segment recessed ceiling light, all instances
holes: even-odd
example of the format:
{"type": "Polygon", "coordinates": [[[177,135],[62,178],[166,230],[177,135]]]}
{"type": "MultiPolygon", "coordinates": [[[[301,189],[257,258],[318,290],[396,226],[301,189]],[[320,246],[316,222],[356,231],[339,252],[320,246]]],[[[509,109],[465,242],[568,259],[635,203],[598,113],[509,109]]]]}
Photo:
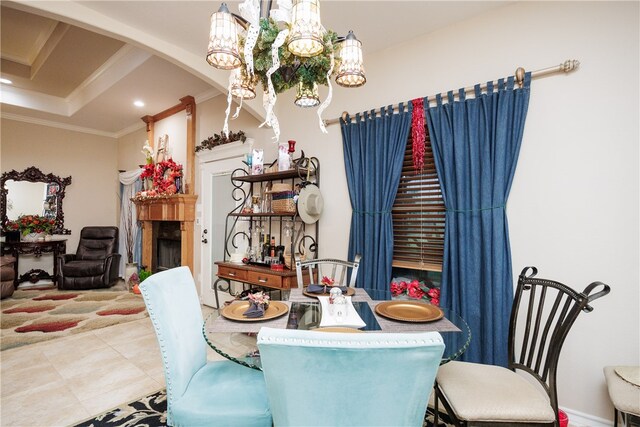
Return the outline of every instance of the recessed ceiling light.
{"type": "Polygon", "coordinates": [[[11,80],[3,78],[0,78],[0,83],[5,84],[11,85],[13,82],[11,80]]]}
{"type": "Polygon", "coordinates": [[[134,100],[134,105],[137,107],[144,107],[145,105],[145,103],[144,102],[140,100],[136,100],[135,102],[134,100]]]}

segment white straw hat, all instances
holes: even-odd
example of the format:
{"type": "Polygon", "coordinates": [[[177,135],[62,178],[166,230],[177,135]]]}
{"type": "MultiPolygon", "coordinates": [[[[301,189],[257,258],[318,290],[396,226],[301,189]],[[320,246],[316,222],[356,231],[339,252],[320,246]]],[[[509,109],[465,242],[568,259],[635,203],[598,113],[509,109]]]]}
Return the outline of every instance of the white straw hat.
{"type": "Polygon", "coordinates": [[[309,224],[313,224],[320,218],[323,208],[323,198],[318,187],[313,184],[309,184],[300,190],[298,201],[298,213],[303,222],[309,224]]]}

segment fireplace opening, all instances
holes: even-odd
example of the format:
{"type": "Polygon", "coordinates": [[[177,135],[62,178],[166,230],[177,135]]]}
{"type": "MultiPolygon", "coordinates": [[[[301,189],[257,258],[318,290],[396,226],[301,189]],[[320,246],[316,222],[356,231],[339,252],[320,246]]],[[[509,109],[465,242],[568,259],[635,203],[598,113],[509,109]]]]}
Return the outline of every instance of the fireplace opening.
{"type": "Polygon", "coordinates": [[[177,267],[181,265],[181,230],[179,221],[158,221],[154,223],[154,245],[155,249],[152,270],[154,273],[177,267]]]}

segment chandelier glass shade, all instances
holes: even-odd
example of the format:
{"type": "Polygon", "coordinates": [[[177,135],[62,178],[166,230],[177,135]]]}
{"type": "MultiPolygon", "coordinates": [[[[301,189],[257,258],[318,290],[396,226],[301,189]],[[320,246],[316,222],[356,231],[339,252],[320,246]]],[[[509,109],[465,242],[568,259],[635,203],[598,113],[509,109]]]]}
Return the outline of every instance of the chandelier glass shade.
{"type": "Polygon", "coordinates": [[[320,19],[320,5],[318,0],[294,0],[292,12],[292,24],[287,47],[292,54],[302,57],[312,57],[323,52],[324,46],[322,34],[323,30],[320,19]]]}
{"type": "Polygon", "coordinates": [[[340,64],[336,78],[336,83],[344,87],[358,87],[364,85],[366,80],[363,64],[361,42],[356,39],[352,31],[350,30],[339,51],[340,64]]]}
{"type": "Polygon", "coordinates": [[[257,81],[255,78],[249,78],[248,76],[243,68],[237,68],[232,71],[232,81],[230,91],[233,96],[240,99],[248,100],[256,98],[256,93],[255,89],[257,81]]]}
{"type": "Polygon", "coordinates": [[[318,91],[318,86],[315,82],[310,85],[305,85],[301,80],[298,85],[296,97],[294,102],[297,106],[305,108],[315,107],[319,105],[320,101],[318,91]]]}
{"type": "Polygon", "coordinates": [[[208,49],[206,59],[209,64],[219,69],[230,70],[239,67],[242,63],[238,48],[238,38],[235,19],[228,9],[224,2],[218,12],[212,13],[208,49]]]}

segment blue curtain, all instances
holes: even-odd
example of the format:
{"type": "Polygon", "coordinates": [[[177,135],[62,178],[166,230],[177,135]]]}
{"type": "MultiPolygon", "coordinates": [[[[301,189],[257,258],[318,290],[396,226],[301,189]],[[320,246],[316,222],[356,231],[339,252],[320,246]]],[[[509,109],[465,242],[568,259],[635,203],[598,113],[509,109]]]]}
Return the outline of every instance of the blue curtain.
{"type": "Polygon", "coordinates": [[[466,100],[463,88],[459,92],[459,101],[454,102],[453,92],[449,92],[446,104],[438,94],[436,98],[437,105],[426,110],[427,119],[435,161],[446,209],[445,241],[441,292],[441,305],[453,309],[465,319],[471,328],[472,338],[470,346],[463,356],[463,360],[506,366],[509,319],[513,298],[512,269],[507,220],[505,208],[517,163],[528,106],[530,87],[530,74],[526,73],[523,87],[515,90],[513,78],[499,81],[497,87],[488,82],[486,93],[481,93],[480,85],[475,85],[475,98],[466,100]]]}
{"type": "Polygon", "coordinates": [[[391,211],[399,183],[404,155],[411,124],[412,104],[406,106],[401,102],[398,114],[394,114],[391,106],[381,109],[380,117],[376,117],[374,111],[357,114],[353,124],[350,117],[341,121],[344,152],[344,161],[352,211],[348,257],[351,261],[357,253],[362,255],[356,286],[364,288],[374,300],[391,299],[390,286],[393,251],[393,228],[391,211]]]}

